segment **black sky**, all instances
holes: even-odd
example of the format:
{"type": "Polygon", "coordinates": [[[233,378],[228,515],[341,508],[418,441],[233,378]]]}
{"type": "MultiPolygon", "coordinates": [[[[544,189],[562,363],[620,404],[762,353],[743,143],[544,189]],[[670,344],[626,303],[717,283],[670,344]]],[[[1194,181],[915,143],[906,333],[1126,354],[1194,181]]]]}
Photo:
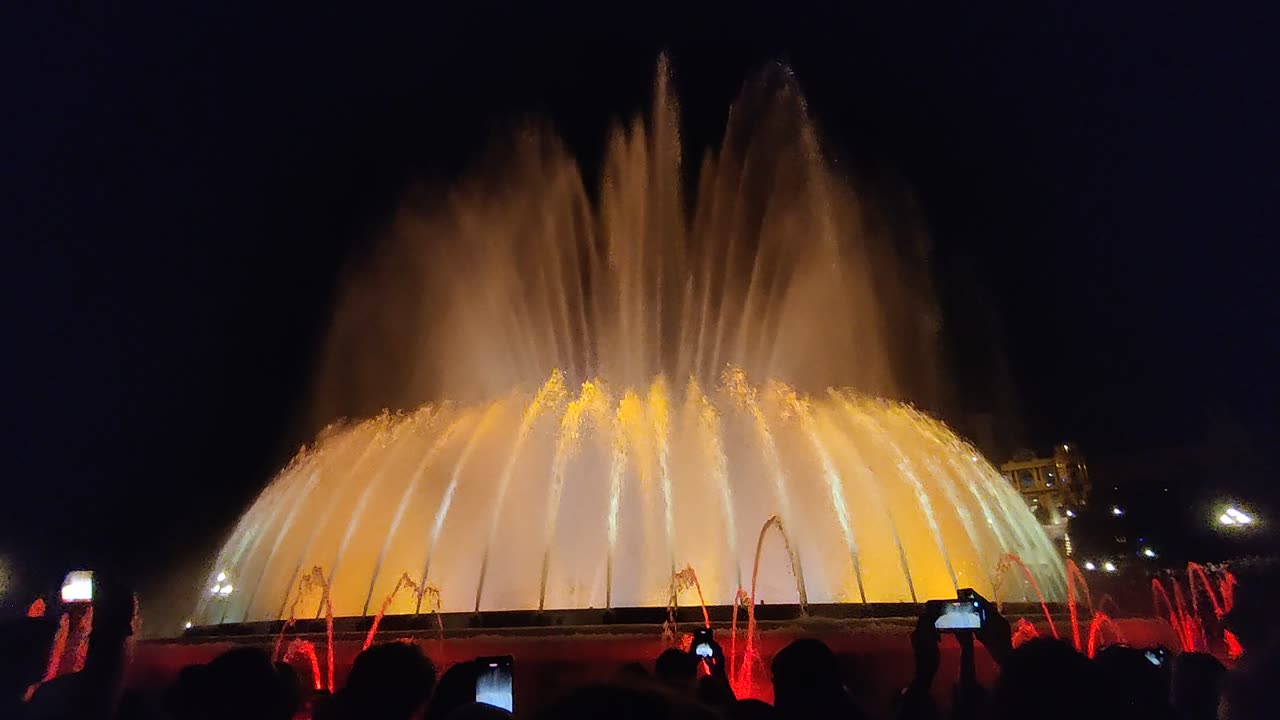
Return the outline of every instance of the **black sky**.
{"type": "Polygon", "coordinates": [[[250,3],[208,3],[199,10],[13,9],[0,18],[0,233],[3,238],[3,510],[0,549],[19,564],[42,569],[75,562],[140,571],[206,550],[307,434],[306,393],[343,267],[367,249],[411,178],[445,183],[501,134],[529,116],[549,117],[585,159],[599,150],[609,119],[634,114],[647,103],[657,53],[671,53],[691,143],[713,142],[743,78],[773,59],[791,63],[834,156],[865,179],[912,189],[930,231],[956,385],[968,410],[1013,409],[1032,447],[1074,438],[1093,456],[1196,444],[1222,424],[1264,434],[1272,429],[1280,304],[1273,281],[1280,186],[1277,10],[1206,8],[1174,3],[1100,3],[1006,11],[952,3],[879,10],[837,3],[541,7],[517,11],[494,3],[441,10],[436,3],[345,13],[314,5],[263,10],[250,3]]]}

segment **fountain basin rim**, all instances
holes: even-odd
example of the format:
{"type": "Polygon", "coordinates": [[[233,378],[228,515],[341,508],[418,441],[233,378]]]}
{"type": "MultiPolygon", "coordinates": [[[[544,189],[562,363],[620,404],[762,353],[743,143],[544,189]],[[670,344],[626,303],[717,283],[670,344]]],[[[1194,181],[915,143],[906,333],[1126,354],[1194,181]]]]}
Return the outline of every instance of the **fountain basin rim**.
{"type": "MultiPolygon", "coordinates": [[[[608,609],[577,609],[456,612],[386,615],[379,623],[378,637],[418,636],[437,637],[442,626],[446,637],[461,637],[492,634],[606,634],[651,633],[669,620],[669,610],[663,607],[627,607],[608,609]]],[[[756,605],[755,614],[758,626],[764,629],[783,626],[830,625],[834,623],[850,623],[856,626],[860,621],[915,622],[924,604],[905,603],[812,603],[803,610],[797,603],[756,605]]],[[[277,620],[193,626],[176,638],[186,641],[223,641],[234,638],[277,636],[286,622],[277,620]]],[[[372,625],[374,616],[334,617],[334,636],[364,636],[372,625]]],[[[1033,621],[1045,617],[1040,603],[1005,603],[1003,614],[1012,620],[1021,616],[1033,621]]],[[[297,619],[289,629],[289,636],[324,635],[327,622],[322,618],[297,619]]],[[[674,614],[679,628],[691,628],[704,622],[700,606],[679,606],[674,614]]],[[[706,608],[713,626],[728,629],[733,618],[733,605],[713,605],[706,608]]],[[[1051,603],[1048,608],[1054,616],[1067,614],[1066,603],[1051,603]]],[[[745,630],[748,619],[746,610],[739,607],[737,620],[740,631],[745,630]]]]}

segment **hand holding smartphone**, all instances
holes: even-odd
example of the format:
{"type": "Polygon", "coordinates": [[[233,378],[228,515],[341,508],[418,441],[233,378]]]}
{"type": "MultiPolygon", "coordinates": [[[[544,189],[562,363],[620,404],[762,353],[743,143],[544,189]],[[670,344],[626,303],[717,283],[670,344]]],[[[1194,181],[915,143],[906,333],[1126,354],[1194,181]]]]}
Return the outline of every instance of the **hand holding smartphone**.
{"type": "Polygon", "coordinates": [[[976,632],[982,629],[985,623],[985,608],[982,602],[971,589],[965,588],[958,591],[958,599],[953,601],[941,601],[938,614],[934,622],[934,628],[940,632],[956,633],[961,632],[976,632]]]}

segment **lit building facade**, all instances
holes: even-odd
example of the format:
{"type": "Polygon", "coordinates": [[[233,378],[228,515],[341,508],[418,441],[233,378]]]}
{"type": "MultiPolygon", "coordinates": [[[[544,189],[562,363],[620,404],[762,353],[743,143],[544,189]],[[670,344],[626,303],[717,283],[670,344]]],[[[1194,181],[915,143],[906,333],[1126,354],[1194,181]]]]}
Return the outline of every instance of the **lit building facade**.
{"type": "Polygon", "coordinates": [[[1060,545],[1066,554],[1071,555],[1071,542],[1067,532],[1068,520],[1087,503],[1091,488],[1087,465],[1083,456],[1075,447],[1068,443],[1055,446],[1052,457],[1033,457],[1031,452],[1018,453],[1013,459],[999,466],[1003,477],[1017,489],[1051,538],[1060,545]]]}

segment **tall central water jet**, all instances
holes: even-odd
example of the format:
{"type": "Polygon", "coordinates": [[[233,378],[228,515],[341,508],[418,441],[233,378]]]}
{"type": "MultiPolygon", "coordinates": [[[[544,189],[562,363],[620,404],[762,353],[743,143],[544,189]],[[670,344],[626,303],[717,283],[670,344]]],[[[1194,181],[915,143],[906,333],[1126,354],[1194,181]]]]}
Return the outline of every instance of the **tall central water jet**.
{"type": "MultiPolygon", "coordinates": [[[[1066,593],[1060,562],[1023,501],[976,452],[937,421],[893,399],[933,400],[937,325],[917,235],[856,193],[824,160],[802,97],[786,69],[775,68],[747,86],[730,111],[722,145],[702,158],[691,195],[686,196],[677,106],[662,63],[652,113],[610,134],[594,193],[554,133],[528,129],[452,192],[428,198],[410,192],[379,252],[353,274],[334,324],[318,387],[319,414],[373,418],[330,428],[278,475],[235,529],[210,570],[240,579],[239,592],[204,599],[196,622],[278,619],[300,568],[319,566],[329,573],[335,615],[368,614],[373,598],[390,596],[402,577],[440,590],[442,611],[666,605],[676,568],[694,567],[709,604],[732,604],[742,587],[757,529],[774,516],[787,528],[789,543],[761,545],[758,600],[826,602],[885,602],[952,596],[959,585],[990,591],[999,559],[1015,552],[1051,599],[1066,593]],[[378,414],[388,406],[416,411],[378,414]]],[[[415,612],[417,599],[403,592],[384,609],[389,614],[415,612]]]]}

